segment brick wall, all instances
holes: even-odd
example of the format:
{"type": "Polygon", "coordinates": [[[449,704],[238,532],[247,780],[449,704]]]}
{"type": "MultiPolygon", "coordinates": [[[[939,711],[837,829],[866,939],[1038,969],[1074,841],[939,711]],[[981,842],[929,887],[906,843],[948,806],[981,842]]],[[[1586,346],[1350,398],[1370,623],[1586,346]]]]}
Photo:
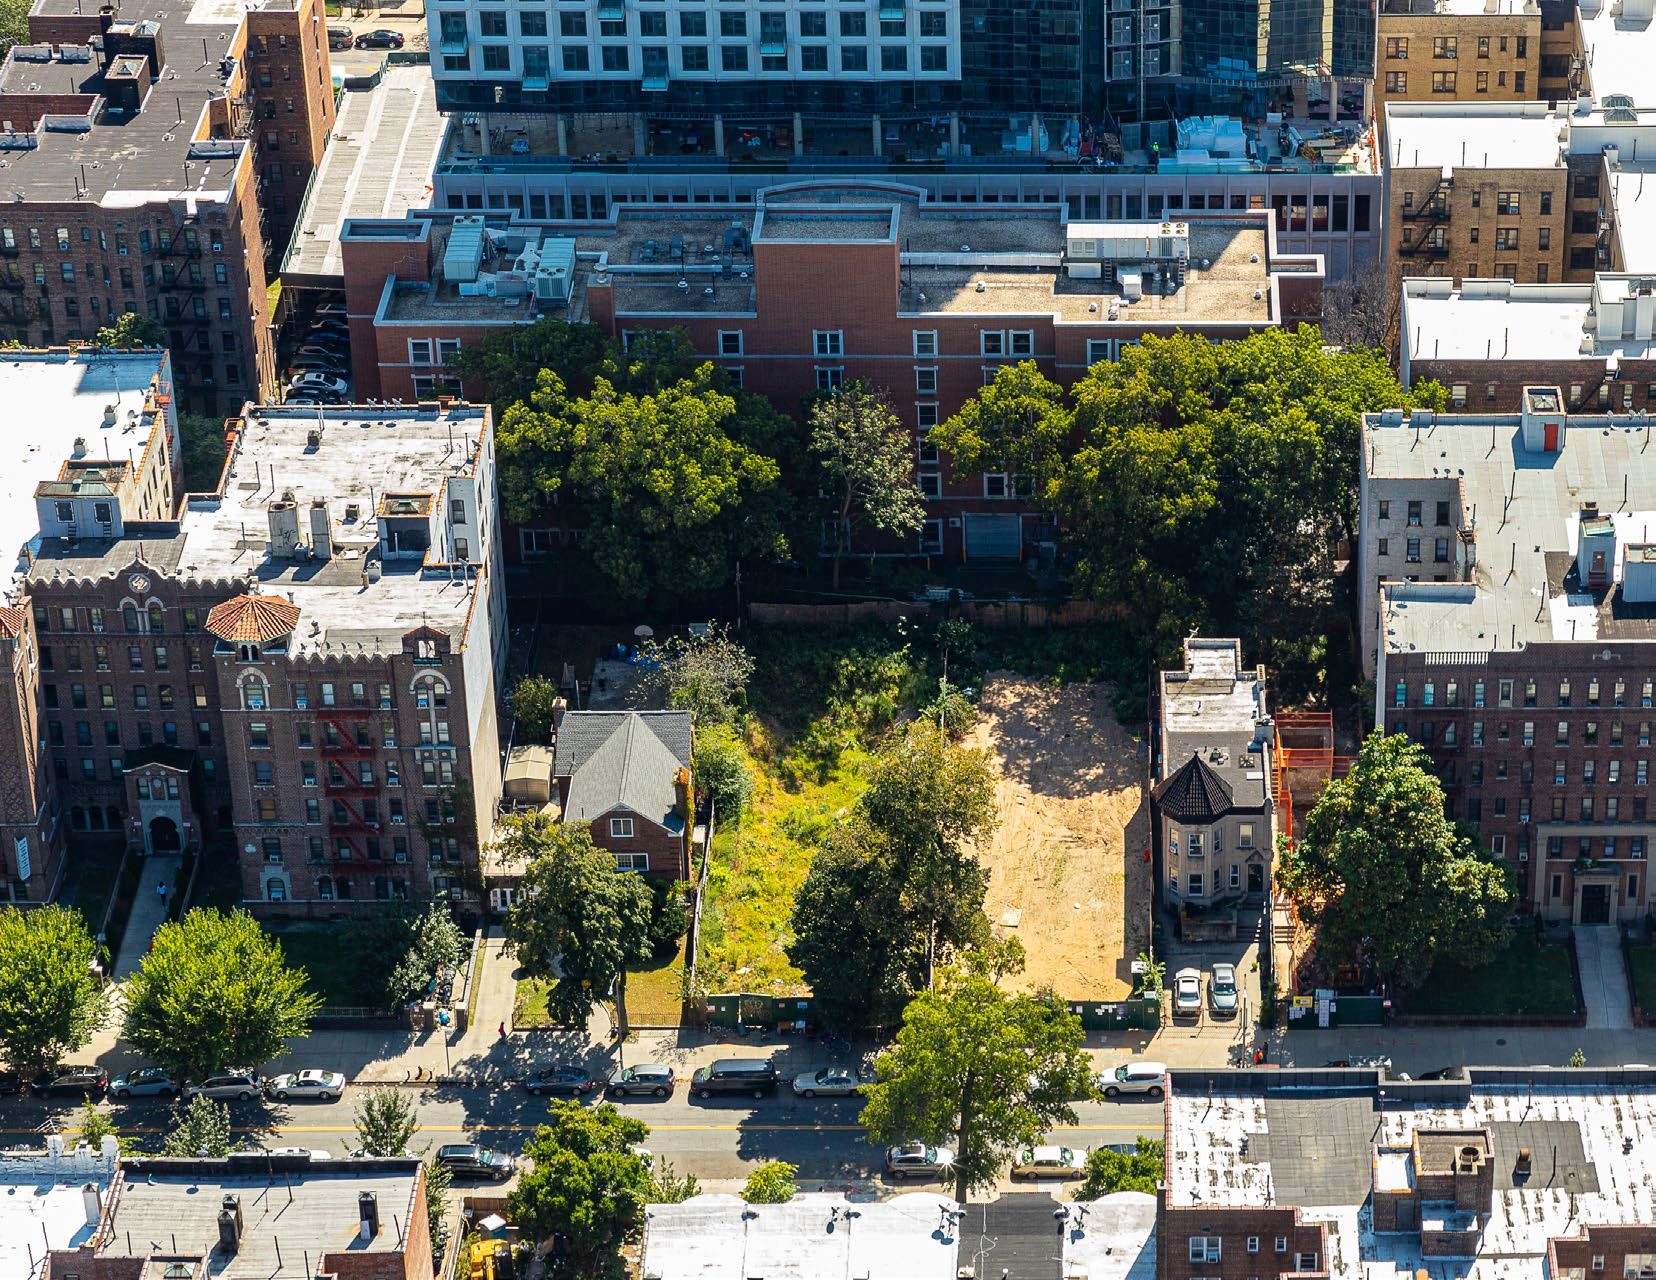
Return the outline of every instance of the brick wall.
{"type": "Polygon", "coordinates": [[[1272,1276],[1327,1275],[1327,1251],[1322,1224],[1299,1222],[1299,1209],[1289,1206],[1224,1206],[1168,1207],[1164,1191],[1158,1215],[1157,1280],[1192,1280],[1196,1277],[1216,1277],[1220,1280],[1250,1280],[1272,1276]],[[1210,1243],[1219,1240],[1219,1260],[1192,1260],[1191,1240],[1198,1237],[1210,1243]],[[1296,1257],[1315,1254],[1318,1266],[1302,1272],[1296,1268],[1296,1257]]]}

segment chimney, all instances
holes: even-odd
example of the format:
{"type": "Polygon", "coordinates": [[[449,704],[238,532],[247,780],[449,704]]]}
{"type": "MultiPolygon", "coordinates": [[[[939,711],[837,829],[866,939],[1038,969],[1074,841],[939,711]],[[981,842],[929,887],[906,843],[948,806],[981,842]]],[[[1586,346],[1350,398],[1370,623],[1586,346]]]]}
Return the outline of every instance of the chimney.
{"type": "Polygon", "coordinates": [[[364,1191],[358,1195],[359,1211],[360,1236],[363,1241],[369,1241],[375,1237],[379,1229],[379,1217],[376,1192],[364,1191]]]}
{"type": "Polygon", "coordinates": [[[96,1183],[86,1182],[81,1189],[86,1226],[96,1229],[101,1219],[102,1202],[99,1189],[96,1183]]]}
{"type": "Polygon", "coordinates": [[[675,771],[673,779],[677,807],[687,823],[693,822],[693,815],[690,796],[691,775],[689,769],[681,765],[675,771]]]}
{"type": "Polygon", "coordinates": [[[87,445],[85,436],[78,436],[74,438],[71,458],[78,459],[85,457],[87,453],[87,445]]]}
{"type": "Polygon", "coordinates": [[[233,1194],[225,1194],[222,1199],[218,1219],[219,1245],[226,1253],[234,1255],[239,1252],[244,1226],[239,1197],[233,1194]]]}
{"type": "Polygon", "coordinates": [[[559,695],[552,704],[553,729],[554,735],[558,730],[568,708],[568,699],[559,695]]]}
{"type": "Polygon", "coordinates": [[[291,559],[297,554],[299,546],[299,532],[297,507],[290,495],[285,495],[283,500],[271,503],[268,509],[269,537],[269,555],[274,558],[291,559]]]}
{"type": "Polygon", "coordinates": [[[312,501],[309,514],[312,551],[317,560],[328,561],[331,557],[331,523],[328,505],[324,499],[319,498],[312,501]]]}

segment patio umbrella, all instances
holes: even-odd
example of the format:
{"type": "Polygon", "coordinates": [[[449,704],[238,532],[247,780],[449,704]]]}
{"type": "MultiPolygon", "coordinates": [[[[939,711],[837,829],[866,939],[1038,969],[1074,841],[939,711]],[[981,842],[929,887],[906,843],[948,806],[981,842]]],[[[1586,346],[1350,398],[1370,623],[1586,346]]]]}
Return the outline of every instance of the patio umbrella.
{"type": "Polygon", "coordinates": [[[635,628],[634,633],[635,637],[641,639],[652,638],[654,634],[653,628],[648,625],[641,625],[635,628]]]}

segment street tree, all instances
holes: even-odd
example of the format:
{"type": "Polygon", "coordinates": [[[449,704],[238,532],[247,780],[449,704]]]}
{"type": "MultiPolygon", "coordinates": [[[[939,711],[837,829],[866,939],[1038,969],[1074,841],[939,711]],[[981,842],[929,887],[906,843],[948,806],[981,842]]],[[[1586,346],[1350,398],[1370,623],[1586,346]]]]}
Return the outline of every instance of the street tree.
{"type": "Polygon", "coordinates": [[[388,1007],[395,1008],[428,991],[437,977],[459,967],[468,944],[446,903],[434,900],[421,911],[409,911],[392,917],[401,925],[402,934],[391,954],[397,957],[389,972],[384,989],[384,998],[388,1007]]]}
{"type": "Polygon", "coordinates": [[[748,1203],[777,1204],[792,1200],[798,1189],[794,1180],[798,1172],[798,1167],[785,1161],[771,1160],[762,1163],[753,1169],[748,1176],[742,1192],[742,1199],[748,1203]]]}
{"type": "Polygon", "coordinates": [[[630,705],[640,708],[666,708],[692,711],[698,731],[713,725],[734,723],[745,703],[746,687],[755,670],[755,660],[723,624],[712,624],[699,634],[686,636],[674,635],[661,642],[650,638],[639,646],[640,656],[645,659],[629,692],[630,705]]]}
{"type": "Polygon", "coordinates": [[[1011,1151],[1034,1143],[1054,1125],[1077,1123],[1071,1100],[1090,1093],[1091,1070],[1080,1020],[1055,995],[1011,995],[998,988],[999,979],[1022,968],[1022,950],[1014,944],[994,944],[939,973],[936,987],[913,998],[892,1047],[879,1055],[861,1118],[870,1141],[882,1144],[921,1140],[954,1150],[954,1199],[965,1203],[970,1192],[994,1186],[1011,1151]]]}
{"type": "Polygon", "coordinates": [[[648,882],[640,875],[618,871],[612,854],[594,845],[587,825],[556,823],[536,812],[507,818],[500,852],[506,861],[523,864],[520,897],[507,914],[504,931],[525,975],[550,981],[547,997],[548,1011],[560,1024],[584,1026],[594,1007],[613,992],[618,1035],[624,1040],[628,1032],[626,1001],[627,968],[651,958],[652,895],[648,882]]]}
{"type": "Polygon", "coordinates": [[[545,744],[551,741],[557,700],[563,695],[558,686],[551,678],[535,675],[529,675],[522,678],[513,686],[509,700],[515,723],[514,740],[520,744],[545,744]]]}
{"type": "Polygon", "coordinates": [[[516,326],[485,336],[480,343],[465,343],[448,361],[448,370],[482,392],[500,414],[513,404],[529,400],[537,388],[543,371],[555,372],[563,382],[584,391],[590,390],[590,379],[605,368],[617,349],[598,326],[545,317],[530,325],[516,326]]]}
{"type": "Polygon", "coordinates": [[[441,1260],[448,1237],[448,1193],[452,1185],[453,1173],[449,1166],[432,1156],[424,1161],[424,1182],[429,1236],[433,1258],[441,1260]]]}
{"type": "Polygon", "coordinates": [[[700,1194],[699,1179],[693,1174],[679,1174],[669,1160],[665,1156],[657,1158],[653,1175],[649,1203],[670,1204],[680,1203],[700,1194]]]}
{"type": "Polygon", "coordinates": [[[911,436],[886,399],[862,383],[852,383],[836,393],[818,398],[809,411],[810,449],[817,458],[824,489],[834,505],[833,586],[838,589],[843,559],[849,554],[853,531],[865,526],[880,534],[896,537],[918,533],[923,524],[925,507],[915,479],[916,456],[911,436]]]}
{"type": "Polygon", "coordinates": [[[1139,1136],[1136,1151],[1128,1153],[1101,1147],[1088,1154],[1084,1179],[1074,1196],[1077,1201],[1089,1201],[1122,1191],[1132,1191],[1155,1195],[1165,1175],[1163,1142],[1139,1136]]]}
{"type": "Polygon", "coordinates": [[[1011,472],[1028,478],[1032,500],[1049,507],[1056,502],[1072,445],[1073,415],[1065,400],[1063,389],[1043,374],[1034,360],[999,367],[992,381],[978,394],[966,401],[957,413],[930,431],[928,439],[948,454],[954,473],[1011,472]]]}
{"type": "Polygon", "coordinates": [[[1486,852],[1471,833],[1445,817],[1444,792],[1423,749],[1403,734],[1368,736],[1348,774],[1329,783],[1292,840],[1279,840],[1277,884],[1316,933],[1318,958],[1329,966],[1362,964],[1379,982],[1406,989],[1421,985],[1439,960],[1471,967],[1494,960],[1508,943],[1515,896],[1509,867],[1486,852]]]}
{"type": "Polygon", "coordinates": [[[97,947],[80,912],[46,904],[23,913],[11,905],[0,910],[0,1051],[14,1068],[27,1074],[54,1066],[88,1042],[104,1011],[102,988],[93,970],[97,947]]]}
{"type": "Polygon", "coordinates": [[[359,1095],[353,1117],[354,1124],[361,1150],[369,1156],[405,1156],[419,1127],[417,1104],[413,1096],[405,1091],[384,1086],[359,1095]]]}
{"type": "Polygon", "coordinates": [[[262,1063],[285,1052],[287,1039],[307,1035],[311,1017],[320,1006],[321,998],[309,989],[305,971],[288,967],[278,942],[245,912],[195,909],[178,922],[167,922],[157,931],[140,967],[125,983],[123,1037],[133,1048],[183,1080],[198,1080],[226,1066],[262,1063]]]}
{"type": "Polygon", "coordinates": [[[650,1132],[642,1121],[623,1115],[610,1103],[588,1108],[573,1100],[552,1100],[547,1122],[536,1129],[524,1147],[531,1166],[509,1196],[509,1218],[543,1242],[560,1236],[572,1273],[607,1280],[623,1273],[618,1246],[640,1221],[652,1190],[652,1176],[646,1160],[635,1149],[650,1132]]]}
{"type": "Polygon", "coordinates": [[[123,350],[161,348],[170,345],[167,330],[158,320],[137,312],[125,312],[108,325],[101,326],[96,332],[93,341],[97,346],[123,350]]]}
{"type": "Polygon", "coordinates": [[[161,1154],[168,1157],[189,1158],[198,1157],[221,1158],[230,1152],[232,1130],[229,1110],[226,1105],[205,1095],[198,1095],[175,1111],[174,1125],[163,1140],[161,1154]]]}
{"type": "Polygon", "coordinates": [[[119,1137],[117,1126],[108,1114],[100,1110],[95,1100],[88,1095],[77,1117],[78,1140],[85,1143],[94,1150],[99,1150],[105,1137],[119,1137]]]}

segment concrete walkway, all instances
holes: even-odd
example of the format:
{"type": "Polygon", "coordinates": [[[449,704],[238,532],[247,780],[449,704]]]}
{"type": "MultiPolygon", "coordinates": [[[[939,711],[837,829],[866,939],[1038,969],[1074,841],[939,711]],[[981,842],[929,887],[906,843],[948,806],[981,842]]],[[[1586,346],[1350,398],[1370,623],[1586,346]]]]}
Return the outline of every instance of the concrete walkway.
{"type": "Polygon", "coordinates": [[[113,977],[116,982],[121,982],[139,968],[154,934],[165,921],[168,903],[174,891],[182,861],[181,855],[145,857],[140,882],[119,953],[115,960],[113,977]],[[157,891],[163,886],[167,889],[165,894],[157,891]]]}
{"type": "Polygon", "coordinates": [[[1587,1017],[1586,1028],[1596,1030],[1626,1030],[1632,1027],[1628,980],[1617,925],[1575,926],[1574,936],[1587,1017]]]}

